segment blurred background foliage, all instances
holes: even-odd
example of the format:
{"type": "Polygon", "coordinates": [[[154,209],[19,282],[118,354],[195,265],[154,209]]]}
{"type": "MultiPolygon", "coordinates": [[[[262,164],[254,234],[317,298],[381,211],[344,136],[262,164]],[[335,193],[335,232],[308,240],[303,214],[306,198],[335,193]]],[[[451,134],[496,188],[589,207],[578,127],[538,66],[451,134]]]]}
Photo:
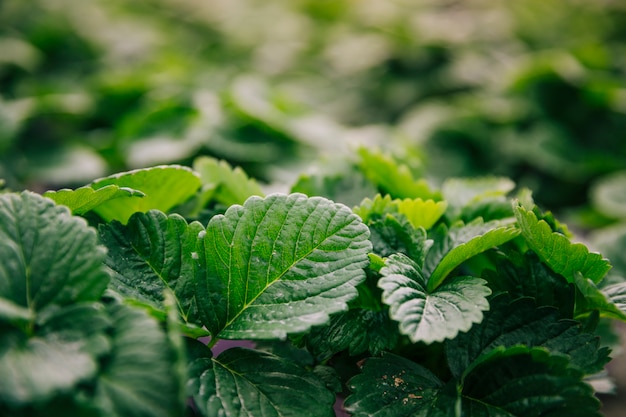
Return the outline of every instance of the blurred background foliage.
{"type": "Polygon", "coordinates": [[[361,182],[340,177],[347,164],[366,163],[356,146],[382,149],[434,185],[451,176],[503,175],[532,190],[537,203],[554,211],[613,262],[612,280],[626,277],[626,2],[619,0],[526,0],[522,2],[495,0],[145,0],[3,0],[0,4],[0,175],[8,189],[29,188],[38,191],[81,185],[114,172],[167,163],[191,164],[198,155],[210,155],[240,167],[271,189],[287,188],[298,180],[299,188],[314,191],[330,181],[347,193],[361,182]]]}

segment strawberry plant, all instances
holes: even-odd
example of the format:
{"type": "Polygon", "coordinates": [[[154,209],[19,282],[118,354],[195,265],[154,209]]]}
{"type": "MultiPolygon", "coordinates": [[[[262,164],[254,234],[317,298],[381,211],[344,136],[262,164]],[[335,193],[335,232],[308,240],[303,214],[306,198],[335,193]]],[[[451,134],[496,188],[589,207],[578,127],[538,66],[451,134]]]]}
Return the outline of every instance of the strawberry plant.
{"type": "Polygon", "coordinates": [[[451,178],[436,187],[385,155],[362,149],[358,161],[336,175],[303,176],[286,192],[265,194],[259,184],[228,164],[200,156],[190,168],[172,165],[128,171],[97,180],[80,188],[49,191],[42,195],[30,191],[2,193],[0,205],[0,414],[16,416],[57,415],[98,416],[332,416],[337,412],[357,416],[600,416],[600,403],[589,381],[610,361],[610,349],[601,343],[599,328],[608,320],[626,320],[626,283],[613,275],[610,285],[603,283],[611,266],[603,256],[576,242],[566,226],[534,204],[531,194],[505,178],[451,178]],[[248,347],[226,345],[224,341],[244,341],[248,347]]]}

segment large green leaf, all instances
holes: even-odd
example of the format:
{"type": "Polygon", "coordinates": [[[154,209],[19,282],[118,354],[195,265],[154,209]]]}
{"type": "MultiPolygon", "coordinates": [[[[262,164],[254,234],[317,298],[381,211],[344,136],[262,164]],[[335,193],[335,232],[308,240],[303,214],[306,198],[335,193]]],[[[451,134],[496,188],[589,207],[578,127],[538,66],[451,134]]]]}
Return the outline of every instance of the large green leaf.
{"type": "Polygon", "coordinates": [[[574,366],[587,374],[591,374],[601,371],[609,359],[607,348],[599,348],[599,339],[591,334],[584,332],[579,322],[571,320],[563,320],[559,318],[558,310],[551,307],[537,307],[532,299],[524,298],[510,302],[508,296],[500,296],[491,300],[489,309],[481,323],[475,325],[468,332],[459,334],[456,338],[446,343],[446,355],[453,375],[458,377],[478,358],[501,346],[510,347],[521,344],[531,347],[543,347],[554,353],[568,355],[570,359],[570,366],[574,366]]]}
{"type": "Polygon", "coordinates": [[[195,194],[201,185],[200,177],[189,168],[176,165],[168,165],[134,170],[117,174],[96,180],[90,185],[93,189],[98,190],[110,185],[138,190],[146,195],[142,198],[135,198],[111,199],[103,202],[94,208],[95,212],[106,221],[117,220],[125,224],[134,212],[145,212],[154,209],[166,212],[175,206],[183,203],[195,194]]]}
{"type": "Polygon", "coordinates": [[[90,186],[81,187],[74,190],[70,189],[64,189],[56,191],[48,191],[43,195],[53,200],[58,204],[66,206],[76,215],[82,215],[94,209],[107,201],[120,198],[125,199],[136,198],[140,198],[144,196],[142,192],[125,187],[121,187],[115,184],[111,184],[98,189],[95,189],[90,186]]]}
{"type": "Polygon", "coordinates": [[[465,276],[460,276],[449,279],[433,291],[428,291],[425,279],[418,264],[402,254],[396,254],[389,257],[381,271],[382,277],[379,281],[379,287],[383,289],[382,301],[390,307],[390,317],[400,323],[400,331],[413,341],[429,343],[455,337],[459,332],[469,330],[473,323],[481,322],[484,312],[490,307],[486,298],[491,292],[483,279],[465,276]]]}
{"type": "Polygon", "coordinates": [[[184,382],[177,371],[177,354],[167,335],[158,322],[142,310],[122,305],[114,305],[109,308],[110,318],[115,325],[110,329],[111,353],[103,362],[93,394],[93,402],[106,416],[117,417],[137,416],[146,417],[168,417],[174,415],[181,415],[184,405],[180,398],[181,386],[184,382]]]}
{"type": "Polygon", "coordinates": [[[556,272],[564,276],[570,282],[574,282],[576,272],[580,272],[585,277],[597,283],[604,277],[611,267],[607,260],[597,253],[590,253],[586,246],[580,243],[572,243],[565,235],[553,231],[549,224],[544,220],[539,220],[533,211],[527,210],[519,203],[514,203],[514,212],[523,235],[529,247],[538,254],[540,258],[556,272]]]}
{"type": "Polygon", "coordinates": [[[216,358],[199,358],[190,364],[190,378],[188,388],[197,408],[204,417],[221,416],[261,417],[294,416],[329,417],[334,416],[333,407],[335,396],[315,374],[311,373],[289,361],[265,352],[235,347],[225,351],[216,358]]]}
{"type": "Polygon", "coordinates": [[[521,232],[515,226],[499,221],[494,221],[483,223],[481,219],[477,220],[467,225],[459,227],[452,227],[449,232],[451,239],[451,248],[445,254],[432,272],[428,280],[428,287],[429,291],[436,289],[454,269],[467,260],[489,249],[505,243],[517,236],[521,232]]]}
{"type": "Polygon", "coordinates": [[[521,416],[584,417],[599,417],[599,401],[595,397],[592,387],[582,381],[583,374],[569,366],[569,361],[565,356],[551,354],[543,348],[531,348],[523,346],[495,349],[477,361],[469,368],[460,385],[463,399],[463,415],[471,417],[494,416],[510,417],[521,416]]]}
{"type": "Polygon", "coordinates": [[[309,198],[301,194],[274,194],[266,198],[252,197],[242,206],[231,206],[225,214],[213,217],[207,226],[206,234],[199,239],[199,263],[196,295],[204,324],[214,336],[225,338],[283,338],[289,333],[306,331],[313,325],[327,323],[329,314],[347,309],[347,302],[357,296],[356,286],[365,279],[364,269],[369,261],[367,254],[371,249],[368,228],[347,207],[319,197],[309,198]]]}
{"type": "Polygon", "coordinates": [[[109,276],[103,265],[106,249],[98,244],[96,232],[81,218],[73,217],[66,207],[56,205],[50,200],[30,192],[24,192],[20,194],[5,194],[0,197],[0,290],[0,297],[7,299],[20,306],[26,307],[33,311],[39,311],[52,304],[66,305],[74,302],[96,300],[101,297],[109,281],[109,276]]]}
{"type": "Polygon", "coordinates": [[[196,312],[193,283],[193,266],[198,256],[195,250],[198,234],[205,229],[197,222],[189,224],[179,215],[173,214],[168,216],[158,210],[151,210],[146,213],[135,213],[129,220],[126,226],[116,221],[100,226],[101,241],[108,247],[106,263],[113,272],[110,287],[125,298],[146,304],[160,311],[164,311],[163,300],[165,289],[171,289],[177,298],[179,312],[185,321],[193,318],[196,312]]]}
{"type": "Polygon", "coordinates": [[[349,387],[353,393],[347,397],[344,405],[346,409],[353,417],[451,417],[455,416],[456,401],[455,397],[446,397],[446,401],[439,401],[444,395],[444,383],[435,375],[427,369],[405,358],[388,353],[384,353],[381,357],[375,357],[367,359],[360,374],[352,378],[349,382],[349,387]]]}

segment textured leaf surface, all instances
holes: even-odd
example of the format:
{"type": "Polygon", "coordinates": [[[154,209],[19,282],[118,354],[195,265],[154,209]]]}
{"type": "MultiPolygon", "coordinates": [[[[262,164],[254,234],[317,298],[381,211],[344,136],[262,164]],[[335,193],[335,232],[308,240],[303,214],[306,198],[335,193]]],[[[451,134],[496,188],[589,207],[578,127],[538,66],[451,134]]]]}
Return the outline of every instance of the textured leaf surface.
{"type": "Polygon", "coordinates": [[[374,253],[381,257],[386,257],[396,253],[402,253],[419,263],[422,263],[426,253],[426,247],[428,243],[426,239],[426,231],[422,228],[415,229],[404,217],[397,218],[391,215],[387,215],[384,219],[373,221],[369,225],[371,235],[370,239],[372,243],[374,253]]]}
{"type": "Polygon", "coordinates": [[[70,189],[64,189],[56,191],[47,191],[44,196],[50,198],[60,205],[67,206],[74,215],[82,215],[94,209],[100,205],[110,200],[121,198],[122,199],[139,198],[145,196],[142,192],[125,187],[120,187],[117,185],[112,184],[96,190],[89,186],[80,187],[74,190],[70,189]]]}
{"type": "Polygon", "coordinates": [[[195,250],[198,234],[205,229],[198,223],[188,224],[181,216],[174,214],[168,216],[158,210],[151,210],[146,213],[135,213],[129,220],[127,226],[115,221],[100,227],[101,240],[108,248],[106,263],[113,272],[110,287],[124,297],[149,305],[164,312],[163,296],[165,289],[172,289],[178,301],[179,312],[185,320],[194,315],[196,309],[193,291],[193,266],[198,256],[195,250]]]}
{"type": "Polygon", "coordinates": [[[355,417],[367,417],[371,416],[382,417],[445,417],[452,416],[455,405],[454,399],[447,401],[447,406],[440,408],[438,402],[438,397],[442,396],[443,382],[427,369],[405,358],[387,353],[380,357],[369,358],[363,366],[362,373],[352,378],[349,382],[349,387],[353,393],[345,400],[345,409],[355,417]]]}
{"type": "Polygon", "coordinates": [[[416,199],[403,199],[398,202],[398,210],[401,214],[405,215],[415,228],[422,227],[425,229],[431,228],[444,213],[447,207],[447,202],[443,201],[425,200],[418,198],[416,199]]]}
{"type": "Polygon", "coordinates": [[[595,398],[593,388],[582,381],[582,374],[569,367],[568,359],[564,356],[552,355],[542,348],[532,348],[517,346],[506,349],[502,348],[491,351],[489,355],[474,365],[464,379],[462,385],[463,407],[463,415],[472,416],[496,416],[511,417],[520,416],[589,417],[599,417],[599,401],[595,398]]]}
{"type": "Polygon", "coordinates": [[[452,247],[443,257],[432,272],[428,282],[428,289],[432,291],[439,286],[452,271],[463,262],[489,249],[505,243],[517,236],[521,232],[515,226],[503,224],[498,221],[494,221],[483,224],[480,222],[474,222],[464,227],[457,229],[455,228],[451,229],[450,234],[452,238],[452,247]],[[474,235],[476,232],[481,234],[474,235]]]}
{"type": "Polygon", "coordinates": [[[190,379],[188,387],[196,405],[202,415],[207,417],[220,415],[248,417],[293,416],[329,417],[334,416],[333,407],[335,396],[316,375],[301,368],[292,362],[268,353],[235,347],[225,351],[215,359],[203,358],[197,359],[190,365],[190,379]]]}
{"type": "Polygon", "coordinates": [[[425,279],[418,264],[402,254],[397,254],[387,258],[386,266],[381,269],[382,277],[379,282],[379,287],[383,289],[382,301],[390,307],[390,317],[400,323],[400,332],[408,336],[414,342],[422,342],[429,343],[455,337],[459,331],[467,331],[473,324],[482,321],[483,311],[489,308],[486,297],[491,293],[484,280],[477,278],[464,276],[454,277],[448,280],[432,292],[427,291],[425,279]]]}
{"type": "Polygon", "coordinates": [[[626,314],[626,283],[618,283],[605,288],[603,290],[604,293],[611,302],[619,309],[626,314]]]}
{"type": "Polygon", "coordinates": [[[224,338],[283,338],[289,333],[307,331],[312,325],[327,323],[329,314],[347,309],[347,302],[357,296],[356,286],[365,279],[364,267],[369,263],[367,254],[371,249],[368,228],[346,207],[322,198],[308,198],[301,194],[282,195],[276,194],[264,198],[252,197],[242,206],[231,206],[225,214],[213,217],[207,226],[206,233],[199,241],[199,266],[197,280],[197,295],[203,321],[212,334],[224,338]]]}
{"type": "Polygon", "coordinates": [[[543,220],[538,220],[537,215],[516,203],[514,210],[523,235],[529,247],[538,254],[540,258],[556,272],[564,276],[570,282],[574,282],[575,272],[580,272],[585,277],[597,283],[604,277],[611,267],[607,260],[597,253],[590,253],[585,245],[578,243],[571,243],[565,235],[553,231],[547,222],[543,220]]]}
{"type": "Polygon", "coordinates": [[[168,165],[135,170],[117,174],[94,181],[91,185],[93,189],[97,190],[110,185],[137,190],[145,194],[144,198],[120,199],[112,199],[104,202],[93,210],[106,221],[117,220],[125,224],[134,212],[147,212],[150,208],[166,212],[176,205],[181,204],[194,195],[201,185],[200,177],[189,168],[175,165],[168,165]]]}
{"type": "Polygon", "coordinates": [[[626,312],[621,309],[613,302],[611,294],[606,293],[600,290],[592,280],[583,277],[580,272],[575,274],[574,281],[577,289],[576,296],[576,302],[575,317],[581,316],[585,316],[594,311],[598,311],[604,317],[626,321],[626,312]]]}
{"type": "Polygon", "coordinates": [[[572,320],[561,320],[557,309],[549,307],[536,307],[534,302],[527,298],[510,302],[507,296],[499,296],[492,300],[490,310],[486,313],[482,322],[472,327],[468,332],[459,334],[456,338],[446,343],[446,351],[450,369],[457,378],[478,358],[499,347],[511,347],[522,344],[529,347],[543,347],[552,353],[559,353],[569,356],[570,366],[574,366],[587,374],[591,374],[601,371],[608,360],[608,349],[599,347],[599,339],[591,334],[583,332],[580,324],[572,320]]]}
{"type": "Polygon", "coordinates": [[[104,267],[105,248],[98,244],[95,230],[89,227],[83,219],[71,215],[66,207],[56,205],[50,200],[30,192],[24,192],[20,194],[5,194],[0,197],[0,285],[0,297],[7,299],[20,306],[26,307],[33,311],[38,311],[52,304],[63,305],[78,301],[87,301],[100,299],[108,283],[109,276],[104,267]]]}
{"type": "Polygon", "coordinates": [[[181,414],[183,407],[180,397],[180,385],[184,382],[177,377],[175,354],[166,334],[158,322],[141,310],[120,305],[110,307],[111,320],[116,324],[110,331],[111,343],[111,353],[100,370],[98,381],[95,388],[93,402],[103,411],[103,415],[114,417],[136,416],[157,417],[167,417],[181,414]]]}
{"type": "Polygon", "coordinates": [[[214,191],[212,197],[217,201],[228,206],[235,204],[241,204],[252,195],[263,196],[264,194],[258,183],[254,180],[249,178],[241,168],[237,167],[233,169],[226,161],[219,161],[213,158],[205,157],[200,157],[194,160],[193,169],[199,174],[203,185],[214,191]]]}

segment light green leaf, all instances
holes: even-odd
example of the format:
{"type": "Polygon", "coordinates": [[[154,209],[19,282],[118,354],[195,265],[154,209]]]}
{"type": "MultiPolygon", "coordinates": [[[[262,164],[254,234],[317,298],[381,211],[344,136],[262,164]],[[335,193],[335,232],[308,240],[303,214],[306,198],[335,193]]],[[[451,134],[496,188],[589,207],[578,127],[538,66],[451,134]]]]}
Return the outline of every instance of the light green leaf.
{"type": "Polygon", "coordinates": [[[180,379],[177,369],[176,353],[160,323],[141,310],[122,305],[114,305],[109,308],[111,319],[115,326],[110,329],[111,345],[111,353],[103,363],[94,391],[93,403],[102,411],[103,415],[114,417],[138,416],[153,417],[166,417],[182,414],[183,406],[180,396],[181,385],[185,382],[180,379]]]}
{"type": "Polygon", "coordinates": [[[288,417],[329,417],[334,416],[333,405],[336,397],[314,373],[309,372],[289,361],[268,353],[235,347],[227,350],[216,358],[206,358],[196,359],[191,365],[189,387],[196,406],[202,415],[208,417],[222,415],[226,416],[257,417],[281,416],[288,417]]]}
{"type": "Polygon", "coordinates": [[[145,212],[154,209],[166,212],[175,206],[183,203],[195,194],[200,187],[201,181],[197,174],[187,167],[175,165],[164,165],[120,173],[94,181],[90,186],[96,191],[110,185],[115,185],[121,188],[128,188],[139,191],[145,194],[144,198],[120,199],[113,199],[103,202],[93,210],[106,221],[117,220],[125,224],[134,212],[145,212]]]}
{"type": "MultiPolygon", "coordinates": [[[[575,317],[585,316],[596,310],[604,317],[626,321],[626,312],[615,305],[611,297],[619,295],[604,292],[599,289],[594,282],[586,278],[579,272],[575,273],[574,281],[577,291],[576,296],[575,313],[575,317]]],[[[614,291],[619,291],[619,287],[611,289],[614,291]]],[[[619,303],[619,296],[617,298],[619,303]]]]}
{"type": "Polygon", "coordinates": [[[531,298],[523,298],[510,301],[509,296],[501,295],[490,300],[490,308],[481,323],[474,325],[467,333],[461,333],[455,338],[446,343],[446,355],[452,374],[458,378],[478,358],[499,347],[511,347],[522,344],[529,347],[543,347],[552,353],[567,355],[570,360],[570,365],[589,375],[600,372],[609,359],[607,348],[599,348],[599,338],[590,333],[586,333],[578,321],[560,319],[558,309],[550,307],[537,307],[531,298]]]}
{"type": "Polygon", "coordinates": [[[364,269],[369,262],[367,254],[371,249],[368,228],[347,207],[319,197],[309,198],[301,194],[282,195],[274,194],[266,198],[252,197],[242,206],[231,206],[225,214],[213,217],[207,226],[206,235],[200,238],[198,250],[200,265],[196,279],[197,291],[196,295],[204,324],[214,336],[225,338],[267,339],[285,337],[287,333],[304,332],[314,325],[327,323],[329,315],[347,309],[346,303],[357,296],[356,286],[365,279],[364,269]]]}
{"type": "Polygon", "coordinates": [[[163,297],[165,289],[171,289],[176,296],[179,312],[185,321],[196,317],[196,310],[193,283],[193,269],[198,255],[195,250],[198,233],[203,232],[204,228],[197,222],[189,224],[179,215],[173,214],[168,216],[158,210],[151,210],[146,213],[134,213],[125,226],[116,221],[100,226],[101,242],[108,247],[106,265],[113,271],[110,288],[124,297],[149,306],[164,313],[163,297]]]}
{"type": "Polygon", "coordinates": [[[425,179],[415,179],[408,166],[399,163],[388,156],[370,151],[366,148],[362,147],[358,151],[360,158],[359,167],[366,177],[379,188],[382,192],[390,195],[394,198],[416,198],[440,200],[441,199],[437,193],[432,191],[428,183],[425,179]]]}
{"type": "Polygon", "coordinates": [[[212,198],[221,203],[227,206],[235,204],[242,204],[248,198],[254,195],[259,196],[264,196],[262,189],[256,181],[249,178],[243,170],[239,167],[233,168],[226,161],[222,161],[204,156],[194,159],[193,168],[200,176],[201,181],[204,187],[212,190],[212,198]]]}
{"type": "Polygon", "coordinates": [[[107,201],[119,198],[125,199],[132,198],[140,198],[145,195],[140,191],[125,187],[120,187],[114,183],[96,190],[89,186],[81,187],[74,190],[68,189],[64,189],[56,191],[48,191],[44,193],[44,196],[54,200],[57,204],[66,206],[76,215],[82,215],[94,209],[107,201]]]}
{"type": "Polygon", "coordinates": [[[510,222],[496,220],[485,223],[479,218],[466,225],[459,223],[453,225],[447,233],[443,227],[436,231],[435,243],[426,256],[425,272],[431,271],[428,281],[428,290],[432,291],[440,285],[452,270],[468,259],[489,249],[505,243],[517,236],[521,232],[510,222]]]}
{"type": "Polygon", "coordinates": [[[414,199],[407,199],[409,198],[398,201],[398,211],[407,217],[407,218],[415,228],[422,227],[425,229],[431,228],[444,213],[447,207],[447,202],[444,201],[424,200],[420,198],[414,199]]]}
{"type": "Polygon", "coordinates": [[[486,297],[491,293],[484,280],[478,278],[463,276],[451,278],[432,292],[428,291],[425,279],[418,264],[401,253],[389,257],[381,271],[382,277],[378,284],[383,290],[382,301],[390,307],[389,316],[400,323],[400,332],[406,335],[414,342],[430,343],[454,337],[461,331],[468,331],[473,324],[482,321],[483,312],[489,308],[486,297]]]}
{"type": "Polygon", "coordinates": [[[580,243],[573,243],[564,235],[553,231],[546,221],[537,219],[536,215],[531,211],[527,210],[518,203],[514,203],[514,211],[523,235],[529,247],[554,271],[562,275],[570,282],[575,282],[575,275],[578,271],[586,278],[590,279],[596,284],[604,277],[611,267],[607,260],[597,253],[590,253],[586,246],[580,243]]]}
{"type": "Polygon", "coordinates": [[[5,194],[0,196],[0,277],[0,297],[7,299],[19,306],[25,307],[33,311],[40,311],[49,305],[66,305],[74,302],[97,300],[101,297],[109,281],[109,276],[104,267],[105,248],[98,244],[96,232],[81,218],[72,216],[66,207],[56,205],[50,200],[30,192],[24,192],[20,194],[5,194]]]}
{"type": "Polygon", "coordinates": [[[427,369],[405,358],[388,353],[384,353],[381,357],[375,357],[367,359],[361,373],[351,379],[348,384],[353,393],[347,398],[344,404],[346,410],[354,417],[366,417],[370,416],[385,417],[451,417],[455,415],[456,400],[453,396],[442,408],[437,398],[443,396],[444,384],[440,379],[427,369]]]}
{"type": "Polygon", "coordinates": [[[543,348],[519,346],[495,349],[475,362],[467,371],[460,386],[463,399],[463,415],[472,416],[500,416],[504,417],[527,416],[580,417],[600,417],[599,408],[600,403],[594,395],[593,389],[582,380],[584,374],[570,367],[567,357],[560,355],[552,355],[543,348]]]}

